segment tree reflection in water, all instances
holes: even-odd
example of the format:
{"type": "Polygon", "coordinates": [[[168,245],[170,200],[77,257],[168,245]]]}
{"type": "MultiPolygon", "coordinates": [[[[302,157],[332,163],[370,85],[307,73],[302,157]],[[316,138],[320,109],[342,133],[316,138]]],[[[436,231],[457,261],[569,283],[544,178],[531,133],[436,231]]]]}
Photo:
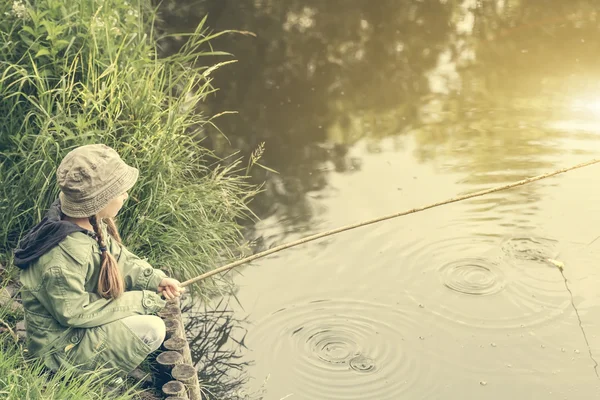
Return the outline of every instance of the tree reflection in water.
{"type": "MultiPolygon", "coordinates": [[[[276,176],[256,168],[253,172],[258,182],[266,181],[265,191],[253,204],[253,210],[263,219],[275,214],[278,225],[290,227],[277,233],[277,238],[265,238],[267,245],[288,240],[288,232],[309,232],[322,221],[311,195],[328,196],[331,173],[351,174],[361,169],[361,159],[349,151],[358,141],[365,141],[367,152],[378,152],[381,138],[410,138],[415,143],[414,158],[433,165],[442,173],[459,171],[465,175],[463,182],[472,185],[474,190],[527,177],[551,170],[564,150],[558,144],[566,137],[574,138],[569,123],[580,118],[564,107],[569,97],[580,99],[583,92],[598,91],[596,66],[598,19],[597,5],[591,0],[562,1],[512,0],[480,1],[474,0],[374,1],[360,0],[168,0],[162,3],[161,14],[170,32],[192,30],[206,14],[208,27],[215,30],[236,29],[254,32],[257,36],[228,35],[212,42],[216,49],[231,52],[239,62],[215,73],[214,85],[220,89],[204,111],[211,115],[230,109],[240,113],[216,121],[229,138],[207,130],[207,142],[221,155],[236,150],[249,155],[261,141],[266,143],[264,163],[282,173],[276,176]]],[[[483,208],[511,208],[518,204],[535,205],[540,197],[537,184],[516,190],[517,195],[485,198],[483,208]]],[[[184,39],[163,42],[166,51],[175,51],[184,39]]]]}

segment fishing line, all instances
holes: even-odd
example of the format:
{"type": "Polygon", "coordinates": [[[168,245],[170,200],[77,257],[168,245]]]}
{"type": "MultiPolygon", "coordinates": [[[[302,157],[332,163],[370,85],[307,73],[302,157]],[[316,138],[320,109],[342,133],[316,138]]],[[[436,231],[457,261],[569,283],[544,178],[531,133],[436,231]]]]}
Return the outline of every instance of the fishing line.
{"type": "Polygon", "coordinates": [[[241,265],[283,250],[302,244],[349,230],[414,213],[443,205],[460,201],[520,186],[547,178],[573,170],[599,163],[600,159],[595,159],[583,163],[544,174],[528,178],[505,185],[479,191],[459,196],[443,201],[415,208],[401,212],[385,216],[350,225],[344,226],[331,230],[311,235],[289,243],[283,244],[234,262],[228,264],[185,281],[180,284],[183,287],[210,277],[230,270],[241,265]]]}

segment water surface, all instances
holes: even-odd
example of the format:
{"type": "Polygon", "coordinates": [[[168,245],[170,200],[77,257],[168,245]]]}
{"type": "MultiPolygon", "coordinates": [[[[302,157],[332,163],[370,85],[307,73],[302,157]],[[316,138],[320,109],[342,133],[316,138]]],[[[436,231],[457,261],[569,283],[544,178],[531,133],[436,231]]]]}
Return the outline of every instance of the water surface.
{"type": "MultiPolygon", "coordinates": [[[[207,112],[239,111],[220,119],[219,125],[229,139],[208,131],[210,143],[225,154],[235,148],[249,154],[264,140],[266,149],[262,162],[280,174],[254,169],[257,179],[268,182],[254,207],[261,220],[251,227],[249,237],[257,251],[307,235],[559,169],[600,156],[599,16],[594,1],[524,0],[472,1],[312,0],[218,0],[178,4],[168,22],[178,29],[194,26],[207,11],[213,28],[252,30],[257,36],[228,36],[214,46],[234,53],[239,62],[216,73],[214,83],[220,90],[207,105],[207,112]]],[[[391,220],[304,245],[255,262],[234,273],[236,299],[216,299],[228,317],[214,324],[198,323],[189,330],[209,338],[206,325],[219,332],[213,339],[223,357],[217,363],[208,345],[195,355],[207,368],[204,378],[221,377],[213,388],[214,398],[279,400],[348,399],[600,399],[596,360],[600,360],[599,241],[600,191],[597,185],[600,167],[593,166],[521,187],[391,220]],[[547,259],[560,260],[565,266],[563,272],[547,259]]]]}

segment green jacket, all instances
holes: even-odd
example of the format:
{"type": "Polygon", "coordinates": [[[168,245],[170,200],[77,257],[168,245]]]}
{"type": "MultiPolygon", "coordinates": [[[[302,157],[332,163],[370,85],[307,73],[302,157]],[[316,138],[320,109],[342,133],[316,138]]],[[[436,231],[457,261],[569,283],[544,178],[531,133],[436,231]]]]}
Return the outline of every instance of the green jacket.
{"type": "Polygon", "coordinates": [[[118,299],[104,299],[96,293],[100,263],[100,251],[96,240],[82,232],[74,232],[21,272],[22,298],[25,314],[29,355],[36,357],[41,357],[48,368],[55,370],[62,366],[76,366],[83,370],[90,370],[101,366],[117,368],[128,373],[142,362],[152,350],[126,326],[120,320],[128,316],[157,313],[166,303],[156,292],[160,282],[166,275],[109,238],[107,239],[109,251],[115,256],[126,285],[126,291],[118,299]]]}

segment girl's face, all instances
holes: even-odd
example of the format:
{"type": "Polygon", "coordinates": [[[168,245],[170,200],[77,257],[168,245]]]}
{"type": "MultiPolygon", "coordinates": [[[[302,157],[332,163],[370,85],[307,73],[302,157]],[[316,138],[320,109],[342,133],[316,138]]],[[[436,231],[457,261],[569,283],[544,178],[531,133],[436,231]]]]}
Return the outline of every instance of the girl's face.
{"type": "Polygon", "coordinates": [[[112,199],[98,214],[100,218],[115,218],[118,213],[122,207],[125,201],[128,197],[128,193],[126,192],[112,199]]]}

